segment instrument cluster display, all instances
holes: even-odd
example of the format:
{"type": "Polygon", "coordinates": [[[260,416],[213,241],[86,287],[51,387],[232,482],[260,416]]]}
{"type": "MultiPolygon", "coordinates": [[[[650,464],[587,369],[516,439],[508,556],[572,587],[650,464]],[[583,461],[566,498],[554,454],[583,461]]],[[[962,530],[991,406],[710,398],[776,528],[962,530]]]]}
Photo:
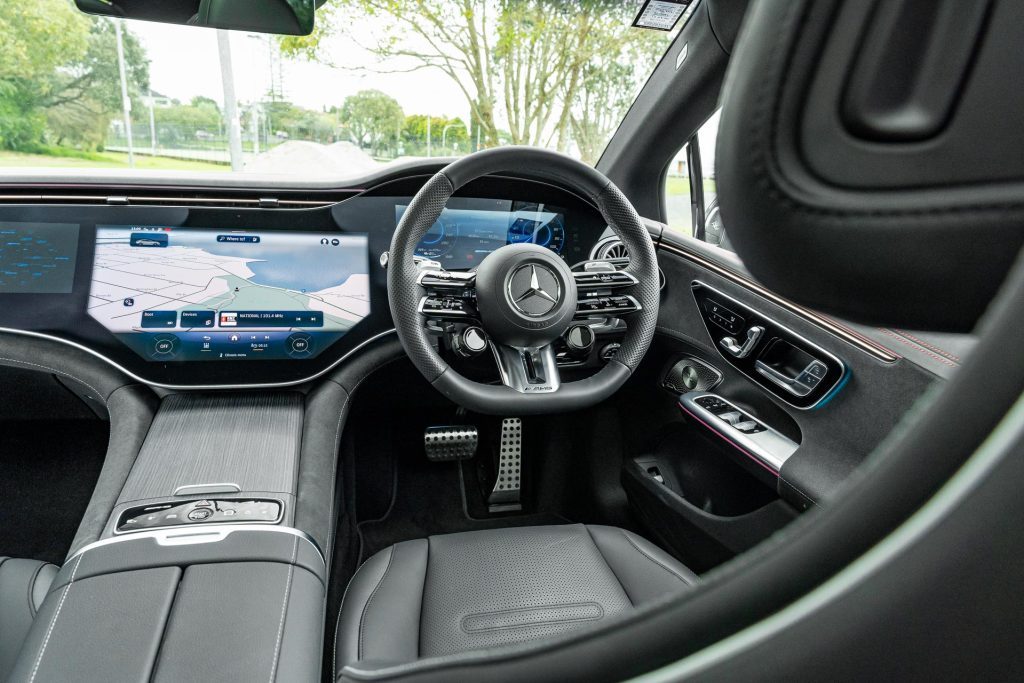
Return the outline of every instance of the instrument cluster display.
{"type": "MultiPolygon", "coordinates": [[[[563,209],[539,203],[499,199],[457,198],[451,198],[441,215],[416,248],[416,255],[439,262],[445,269],[454,270],[475,268],[489,254],[501,247],[509,244],[532,243],[548,248],[565,259],[569,253],[567,247],[576,237],[567,226],[563,209]]],[[[408,205],[400,204],[396,206],[396,223],[401,220],[408,205]]]]}

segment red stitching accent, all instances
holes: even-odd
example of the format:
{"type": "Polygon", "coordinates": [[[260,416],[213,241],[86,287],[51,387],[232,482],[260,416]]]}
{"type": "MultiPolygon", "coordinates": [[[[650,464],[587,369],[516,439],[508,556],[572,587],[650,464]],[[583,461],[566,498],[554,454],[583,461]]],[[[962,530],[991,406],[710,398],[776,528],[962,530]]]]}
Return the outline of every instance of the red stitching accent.
{"type": "Polygon", "coordinates": [[[951,367],[958,367],[958,364],[944,357],[935,354],[922,347],[919,347],[906,339],[885,328],[877,328],[882,332],[892,337],[901,343],[917,351],[951,367]]]}
{"type": "Polygon", "coordinates": [[[924,341],[905,331],[900,329],[895,329],[898,333],[929,349],[938,353],[954,361],[961,362],[961,358],[936,346],[924,341]]]}

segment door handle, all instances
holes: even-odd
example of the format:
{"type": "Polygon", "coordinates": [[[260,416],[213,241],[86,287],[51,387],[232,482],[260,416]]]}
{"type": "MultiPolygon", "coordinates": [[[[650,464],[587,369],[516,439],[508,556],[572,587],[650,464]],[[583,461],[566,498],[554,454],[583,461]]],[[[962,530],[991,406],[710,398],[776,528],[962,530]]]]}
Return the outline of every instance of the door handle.
{"type": "Polygon", "coordinates": [[[720,340],[720,345],[733,356],[737,358],[746,358],[751,354],[761,339],[765,331],[763,327],[759,326],[753,326],[747,330],[747,337],[742,346],[732,337],[725,337],[720,340]]]}

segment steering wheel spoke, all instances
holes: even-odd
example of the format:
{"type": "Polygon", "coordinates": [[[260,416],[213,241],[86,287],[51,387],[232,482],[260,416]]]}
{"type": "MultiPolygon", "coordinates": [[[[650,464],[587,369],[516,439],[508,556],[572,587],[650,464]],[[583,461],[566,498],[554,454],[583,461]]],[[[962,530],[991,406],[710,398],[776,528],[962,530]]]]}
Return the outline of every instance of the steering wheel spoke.
{"type": "Polygon", "coordinates": [[[554,348],[552,344],[537,348],[525,347],[517,347],[491,342],[491,347],[497,363],[502,382],[506,386],[520,393],[526,394],[549,393],[557,391],[561,382],[556,360],[554,348]]]}

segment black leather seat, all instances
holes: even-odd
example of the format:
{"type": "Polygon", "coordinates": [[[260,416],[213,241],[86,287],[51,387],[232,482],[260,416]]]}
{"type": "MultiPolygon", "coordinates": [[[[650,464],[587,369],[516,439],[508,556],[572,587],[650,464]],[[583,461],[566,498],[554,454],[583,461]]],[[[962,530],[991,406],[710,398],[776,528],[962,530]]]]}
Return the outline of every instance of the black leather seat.
{"type": "Polygon", "coordinates": [[[559,635],[596,624],[672,592],[686,589],[697,581],[696,575],[663,551],[635,534],[611,526],[577,525],[516,528],[450,534],[399,543],[374,555],[361,566],[348,586],[338,617],[334,661],[336,679],[344,674],[343,668],[372,669],[559,635]]]}
{"type": "Polygon", "coordinates": [[[58,567],[41,561],[0,557],[0,680],[7,680],[37,611],[44,599],[58,572],[58,567]]]}

